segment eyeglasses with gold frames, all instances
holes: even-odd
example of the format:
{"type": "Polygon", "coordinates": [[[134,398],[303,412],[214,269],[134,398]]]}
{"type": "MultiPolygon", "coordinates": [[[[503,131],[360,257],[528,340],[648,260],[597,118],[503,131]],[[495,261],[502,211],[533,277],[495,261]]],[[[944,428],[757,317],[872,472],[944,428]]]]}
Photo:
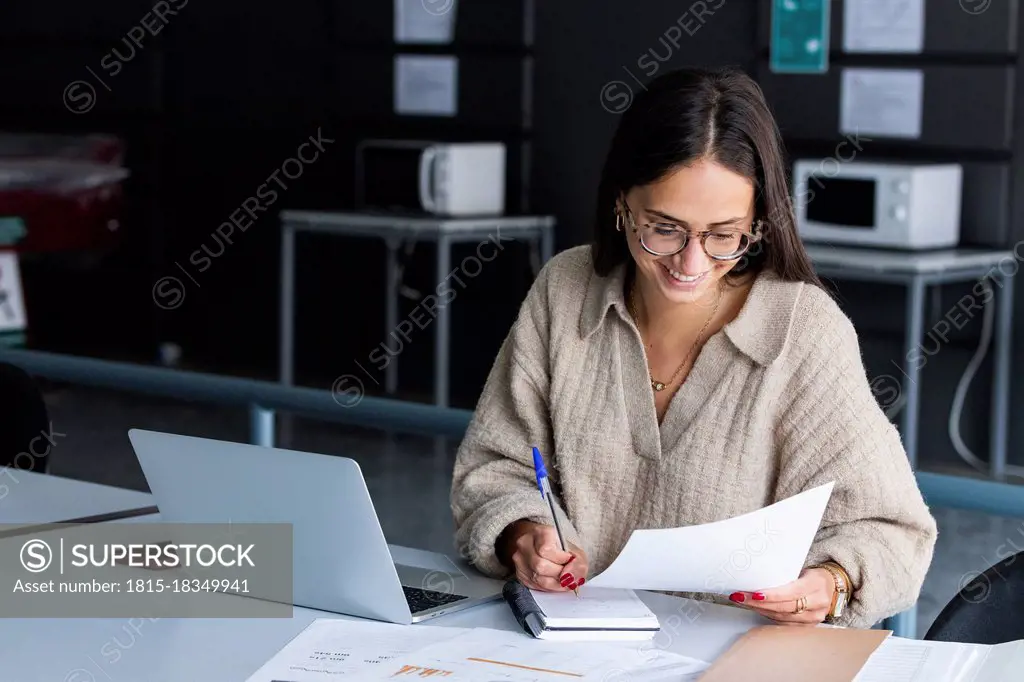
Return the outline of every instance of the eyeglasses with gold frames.
{"type": "MultiPolygon", "coordinates": [[[[616,217],[616,228],[621,231],[624,224],[631,228],[638,237],[642,248],[652,255],[661,257],[674,255],[686,248],[691,237],[691,232],[677,224],[666,222],[655,222],[638,225],[627,204],[621,200],[616,217]]],[[[699,239],[703,249],[709,258],[720,261],[734,260],[744,255],[762,237],[762,221],[758,220],[753,224],[750,232],[744,230],[724,227],[696,232],[693,236],[699,239]]]]}

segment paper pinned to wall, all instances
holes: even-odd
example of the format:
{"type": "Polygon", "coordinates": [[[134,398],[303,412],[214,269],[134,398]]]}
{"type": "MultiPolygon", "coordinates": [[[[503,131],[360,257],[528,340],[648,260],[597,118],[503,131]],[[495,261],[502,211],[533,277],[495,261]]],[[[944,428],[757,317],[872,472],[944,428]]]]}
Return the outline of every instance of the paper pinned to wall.
{"type": "Polygon", "coordinates": [[[920,53],[923,49],[925,0],[847,0],[844,4],[843,37],[843,47],[845,52],[888,53],[920,53]]]}
{"type": "Polygon", "coordinates": [[[13,252],[0,252],[0,332],[23,331],[26,326],[26,318],[21,279],[18,264],[18,255],[13,252]]]}
{"type": "Polygon", "coordinates": [[[394,61],[394,107],[397,114],[412,115],[455,116],[457,112],[458,94],[458,62],[456,57],[443,55],[397,55],[394,61]]]}
{"type": "Polygon", "coordinates": [[[887,69],[852,68],[843,70],[841,81],[840,106],[840,133],[875,135],[898,138],[920,138],[922,122],[924,77],[922,70],[912,69],[901,70],[887,69]]]}
{"type": "Polygon", "coordinates": [[[394,0],[394,39],[396,43],[411,44],[444,44],[451,43],[453,39],[457,6],[457,0],[394,0]]]}

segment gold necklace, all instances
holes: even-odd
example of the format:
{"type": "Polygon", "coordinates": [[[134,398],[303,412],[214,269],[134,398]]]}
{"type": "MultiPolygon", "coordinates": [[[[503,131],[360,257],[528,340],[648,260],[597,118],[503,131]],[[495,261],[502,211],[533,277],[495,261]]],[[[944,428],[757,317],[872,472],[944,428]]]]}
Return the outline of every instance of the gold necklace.
{"type": "MultiPolygon", "coordinates": [[[[720,289],[715,305],[710,315],[700,330],[693,344],[682,362],[667,383],[656,380],[649,372],[649,376],[652,389],[657,392],[663,391],[668,386],[674,383],[676,379],[686,365],[694,351],[699,345],[703,335],[714,318],[718,311],[721,300],[721,291],[720,289]]],[[[636,312],[635,301],[636,288],[635,283],[630,292],[629,310],[635,321],[639,324],[639,318],[636,312]]]]}

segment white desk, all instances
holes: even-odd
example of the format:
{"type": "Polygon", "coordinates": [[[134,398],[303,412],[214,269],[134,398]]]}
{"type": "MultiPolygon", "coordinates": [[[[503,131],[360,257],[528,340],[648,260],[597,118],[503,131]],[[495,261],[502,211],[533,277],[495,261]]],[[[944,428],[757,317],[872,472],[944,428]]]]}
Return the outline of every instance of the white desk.
{"type": "Polygon", "coordinates": [[[18,526],[28,530],[37,526],[54,523],[86,523],[154,513],[156,509],[152,494],[54,476],[9,468],[0,470],[0,525],[18,526]]]}
{"type": "MultiPolygon", "coordinates": [[[[280,381],[288,386],[293,383],[295,269],[295,234],[305,232],[384,239],[387,249],[386,280],[386,318],[382,341],[394,347],[396,342],[391,333],[402,334],[398,320],[399,271],[397,252],[400,244],[427,241],[436,242],[436,289],[454,274],[470,279],[480,273],[457,272],[451,261],[451,246],[456,243],[480,243],[488,240],[521,238],[530,240],[535,271],[553,256],[555,219],[550,216],[502,216],[471,218],[450,218],[364,212],[329,212],[288,210],[281,212],[281,262],[279,352],[280,381]]],[[[449,399],[449,306],[443,302],[436,309],[434,361],[434,392],[436,405],[446,407],[449,399]]],[[[398,355],[391,357],[385,369],[385,390],[389,395],[397,390],[398,355]]],[[[362,382],[365,373],[372,383],[379,383],[364,367],[370,361],[359,358],[359,373],[354,372],[346,377],[362,382]]],[[[364,295],[375,288],[352,282],[355,295],[364,295]]],[[[475,269],[484,266],[481,260],[471,256],[476,262],[475,269]]],[[[452,284],[451,288],[458,297],[459,287],[452,284]]],[[[492,243],[486,250],[493,253],[496,248],[492,243]]],[[[443,293],[430,291],[438,297],[443,297],[443,293]]]]}
{"type": "MultiPolygon", "coordinates": [[[[243,682],[316,617],[344,618],[335,614],[295,608],[291,619],[57,619],[0,619],[0,639],[3,643],[3,679],[48,682],[243,682]]],[[[705,660],[713,660],[753,625],[767,623],[751,612],[727,606],[703,604],[652,593],[643,593],[642,598],[659,616],[664,630],[655,641],[657,647],[705,660]]],[[[411,627],[486,627],[518,631],[518,626],[505,602],[495,602],[411,627]]],[[[232,595],[214,595],[226,599],[241,599],[232,595]]]]}

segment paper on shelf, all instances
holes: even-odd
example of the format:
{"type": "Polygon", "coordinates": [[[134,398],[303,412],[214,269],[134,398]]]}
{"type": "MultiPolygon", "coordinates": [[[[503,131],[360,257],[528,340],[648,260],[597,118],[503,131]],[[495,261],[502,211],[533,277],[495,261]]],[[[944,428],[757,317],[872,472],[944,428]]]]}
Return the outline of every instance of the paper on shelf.
{"type": "Polygon", "coordinates": [[[291,641],[275,656],[245,681],[248,682],[318,682],[342,679],[360,680],[375,679],[382,668],[393,672],[392,661],[422,647],[455,637],[467,631],[460,628],[432,627],[412,627],[361,620],[317,619],[291,641]]]}
{"type": "Polygon", "coordinates": [[[884,53],[921,53],[924,42],[924,23],[925,9],[924,0],[848,0],[844,3],[843,36],[843,49],[847,52],[884,53]]]}
{"type": "Polygon", "coordinates": [[[0,332],[19,331],[26,327],[26,317],[17,252],[0,252],[0,332]]]}
{"type": "Polygon", "coordinates": [[[414,115],[456,116],[458,107],[458,61],[456,57],[445,55],[396,55],[394,63],[394,107],[397,114],[414,115]]]}
{"type": "Polygon", "coordinates": [[[767,589],[788,583],[798,578],[832,492],[833,481],[751,513],[712,523],[678,528],[639,530],[634,531],[621,552],[607,569],[586,582],[592,586],[671,591],[726,593],[767,589]]]}
{"type": "Polygon", "coordinates": [[[394,0],[394,39],[396,43],[443,44],[452,42],[457,7],[456,0],[394,0]]]}
{"type": "Polygon", "coordinates": [[[840,132],[864,136],[877,135],[898,138],[920,138],[922,126],[924,75],[920,69],[847,68],[842,70],[840,100],[840,132]]]}

